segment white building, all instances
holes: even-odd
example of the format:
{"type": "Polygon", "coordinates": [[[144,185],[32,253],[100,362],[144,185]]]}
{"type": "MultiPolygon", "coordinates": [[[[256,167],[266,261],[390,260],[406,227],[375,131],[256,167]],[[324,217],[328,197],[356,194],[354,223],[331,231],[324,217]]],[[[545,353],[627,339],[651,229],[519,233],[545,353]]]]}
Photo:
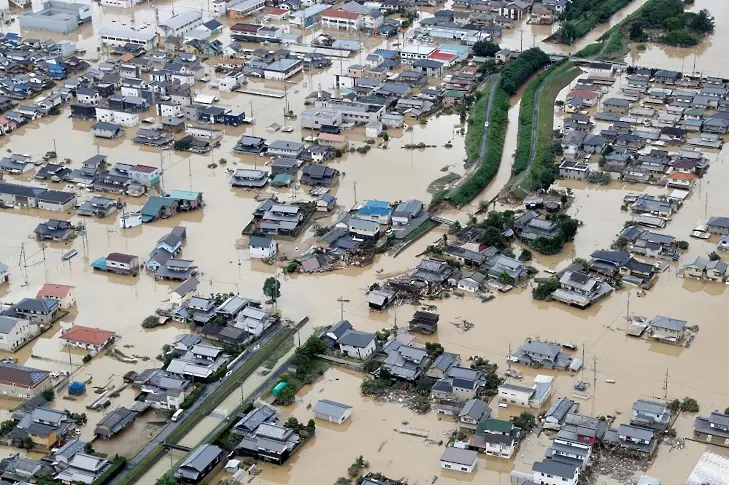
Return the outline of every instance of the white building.
{"type": "Polygon", "coordinates": [[[363,360],[370,356],[377,349],[376,340],[376,336],[374,333],[370,333],[353,330],[347,330],[337,341],[341,352],[346,353],[349,357],[363,360]]]}
{"type": "Polygon", "coordinates": [[[303,62],[298,59],[280,59],[280,60],[273,62],[264,69],[264,78],[267,79],[282,81],[286,80],[295,75],[303,69],[303,62]]]}
{"type": "Polygon", "coordinates": [[[537,375],[534,379],[534,383],[532,387],[527,387],[510,384],[504,384],[498,387],[498,392],[499,402],[507,403],[529,408],[540,409],[552,394],[552,382],[553,378],[549,376],[537,375]]]}
{"type": "Polygon", "coordinates": [[[99,32],[100,39],[102,44],[110,46],[122,46],[128,43],[143,46],[146,50],[150,50],[156,45],[158,38],[157,34],[153,32],[136,31],[131,29],[123,28],[101,28],[99,32]]]}
{"type": "Polygon", "coordinates": [[[136,126],[140,121],[138,113],[129,113],[120,111],[116,111],[108,108],[104,108],[96,107],[96,117],[97,121],[117,124],[126,127],[136,126]]]}
{"type": "Polygon", "coordinates": [[[362,24],[363,15],[359,13],[332,9],[328,9],[321,13],[321,22],[323,27],[328,28],[351,30],[359,30],[362,24]]]}
{"type": "Polygon", "coordinates": [[[131,8],[140,2],[136,0],[100,0],[100,4],[103,6],[107,6],[119,8],[131,8]]]}
{"type": "Polygon", "coordinates": [[[351,416],[352,408],[351,406],[326,399],[322,399],[317,402],[313,409],[314,415],[319,419],[325,420],[337,424],[341,424],[351,416]]]}
{"type": "Polygon", "coordinates": [[[28,320],[5,316],[0,315],[0,350],[8,352],[13,352],[17,350],[37,335],[39,331],[38,325],[28,320]]]}
{"type": "Polygon", "coordinates": [[[342,116],[341,112],[336,110],[323,108],[319,108],[317,109],[309,109],[302,111],[300,115],[301,127],[304,128],[319,130],[323,125],[334,126],[340,126],[342,123],[342,116]]]}
{"type": "Polygon", "coordinates": [[[451,447],[448,447],[441,457],[440,462],[441,468],[446,469],[460,471],[472,474],[476,467],[478,459],[478,454],[476,451],[451,447]]]}
{"type": "Polygon", "coordinates": [[[193,10],[187,10],[159,24],[161,31],[165,37],[174,36],[182,36],[186,33],[191,31],[203,24],[203,19],[202,12],[193,10]]]}
{"type": "Polygon", "coordinates": [[[436,50],[436,47],[429,46],[425,45],[409,45],[400,50],[401,62],[404,64],[412,64],[415,60],[426,59],[436,50]]]}
{"type": "Polygon", "coordinates": [[[373,121],[366,124],[365,133],[366,137],[371,138],[375,138],[379,137],[382,132],[382,123],[379,121],[373,121]]]}
{"type": "Polygon", "coordinates": [[[275,256],[277,249],[277,244],[276,240],[270,238],[255,236],[251,236],[249,243],[250,255],[251,259],[262,259],[267,260],[275,256]]]}
{"type": "Polygon", "coordinates": [[[534,463],[532,469],[534,475],[533,482],[545,485],[576,485],[579,477],[580,467],[559,462],[552,460],[542,460],[544,461],[534,463]]]}

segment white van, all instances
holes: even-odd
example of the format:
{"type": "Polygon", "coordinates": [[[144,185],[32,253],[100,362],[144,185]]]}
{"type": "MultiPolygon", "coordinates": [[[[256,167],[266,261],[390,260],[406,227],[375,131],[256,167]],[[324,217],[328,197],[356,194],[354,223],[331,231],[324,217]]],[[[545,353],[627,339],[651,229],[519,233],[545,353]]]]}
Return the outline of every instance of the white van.
{"type": "Polygon", "coordinates": [[[171,421],[173,422],[177,422],[184,411],[184,409],[178,409],[172,416],[171,421]]]}

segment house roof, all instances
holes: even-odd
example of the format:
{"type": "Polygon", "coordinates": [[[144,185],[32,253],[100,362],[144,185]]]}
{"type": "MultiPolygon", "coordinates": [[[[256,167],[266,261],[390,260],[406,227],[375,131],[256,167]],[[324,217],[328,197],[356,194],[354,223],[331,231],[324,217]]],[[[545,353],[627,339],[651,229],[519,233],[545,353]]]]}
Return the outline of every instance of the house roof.
{"type": "Polygon", "coordinates": [[[367,346],[372,340],[376,338],[375,334],[371,333],[354,330],[347,330],[337,341],[338,344],[358,348],[363,348],[367,346]]]}
{"type": "Polygon", "coordinates": [[[180,466],[180,468],[186,468],[193,469],[199,472],[204,471],[208,465],[220,456],[223,452],[219,447],[212,445],[206,444],[200,446],[192,451],[180,466]]]}
{"type": "Polygon", "coordinates": [[[52,284],[46,284],[37,292],[36,298],[45,298],[49,297],[60,298],[65,298],[74,287],[73,286],[52,284]]]}
{"type": "Polygon", "coordinates": [[[315,413],[324,415],[332,417],[337,419],[341,419],[344,415],[347,409],[351,409],[351,406],[326,399],[322,399],[317,402],[313,409],[315,413]]]}
{"type": "Polygon", "coordinates": [[[3,362],[0,362],[0,381],[7,382],[26,387],[34,387],[46,379],[49,374],[47,371],[15,364],[3,362]]]}
{"type": "Polygon", "coordinates": [[[113,332],[96,328],[75,325],[68,330],[62,333],[60,339],[76,342],[92,345],[100,345],[104,343],[115,335],[113,332]]]}
{"type": "Polygon", "coordinates": [[[328,9],[321,12],[321,17],[327,17],[344,19],[351,20],[355,20],[359,18],[361,14],[356,12],[350,12],[332,9],[328,9]]]}
{"type": "Polygon", "coordinates": [[[562,478],[573,478],[578,467],[562,463],[552,460],[544,460],[541,462],[534,462],[532,469],[533,471],[562,478]]]}
{"type": "Polygon", "coordinates": [[[446,462],[469,466],[473,465],[478,458],[478,454],[476,451],[457,448],[452,447],[448,447],[441,457],[441,461],[446,462]]]}
{"type": "Polygon", "coordinates": [[[251,236],[249,242],[249,247],[262,248],[267,248],[271,246],[273,239],[259,236],[251,236]]]}
{"type": "Polygon", "coordinates": [[[116,261],[117,262],[126,264],[130,264],[137,256],[114,252],[109,254],[106,258],[106,260],[116,261]]]}
{"type": "Polygon", "coordinates": [[[649,323],[654,327],[663,328],[675,331],[679,331],[684,328],[687,323],[686,321],[676,319],[659,315],[653,318],[649,323]]]}
{"type": "Polygon", "coordinates": [[[666,409],[666,404],[647,400],[639,399],[633,405],[632,410],[637,411],[654,414],[663,414],[666,409]]]}

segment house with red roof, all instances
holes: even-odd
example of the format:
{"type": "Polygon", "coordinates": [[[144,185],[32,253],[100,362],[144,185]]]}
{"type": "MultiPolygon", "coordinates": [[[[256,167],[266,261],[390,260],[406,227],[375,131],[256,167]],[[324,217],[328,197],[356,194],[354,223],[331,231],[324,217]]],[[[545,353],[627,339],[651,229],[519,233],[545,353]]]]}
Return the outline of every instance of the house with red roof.
{"type": "Polygon", "coordinates": [[[445,52],[437,49],[428,56],[429,59],[437,61],[443,63],[444,68],[449,68],[458,61],[458,57],[455,53],[445,52]]]}
{"type": "Polygon", "coordinates": [[[344,11],[332,9],[328,9],[321,12],[321,22],[323,27],[327,28],[331,28],[351,30],[359,30],[363,21],[363,16],[361,13],[344,11]]]}
{"type": "Polygon", "coordinates": [[[111,343],[112,343],[115,337],[115,333],[113,332],[96,328],[75,325],[70,328],[62,332],[60,339],[64,340],[64,344],[72,347],[76,347],[96,352],[98,352],[111,343]]]}
{"type": "Polygon", "coordinates": [[[58,301],[60,308],[65,309],[72,307],[76,303],[75,296],[75,288],[72,286],[47,283],[39,290],[36,296],[37,299],[49,299],[58,301]]]}

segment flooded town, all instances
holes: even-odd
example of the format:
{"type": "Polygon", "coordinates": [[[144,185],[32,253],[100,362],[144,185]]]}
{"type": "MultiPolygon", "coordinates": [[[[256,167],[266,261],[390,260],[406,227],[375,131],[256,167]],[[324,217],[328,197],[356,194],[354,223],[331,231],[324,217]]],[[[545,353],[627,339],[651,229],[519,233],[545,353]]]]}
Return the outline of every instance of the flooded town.
{"type": "Polygon", "coordinates": [[[729,169],[729,72],[724,47],[729,41],[729,3],[718,0],[164,0],[10,1],[0,7],[0,475],[8,484],[69,485],[323,484],[354,485],[454,484],[729,485],[729,393],[720,366],[728,335],[722,323],[729,275],[729,169]]]}

